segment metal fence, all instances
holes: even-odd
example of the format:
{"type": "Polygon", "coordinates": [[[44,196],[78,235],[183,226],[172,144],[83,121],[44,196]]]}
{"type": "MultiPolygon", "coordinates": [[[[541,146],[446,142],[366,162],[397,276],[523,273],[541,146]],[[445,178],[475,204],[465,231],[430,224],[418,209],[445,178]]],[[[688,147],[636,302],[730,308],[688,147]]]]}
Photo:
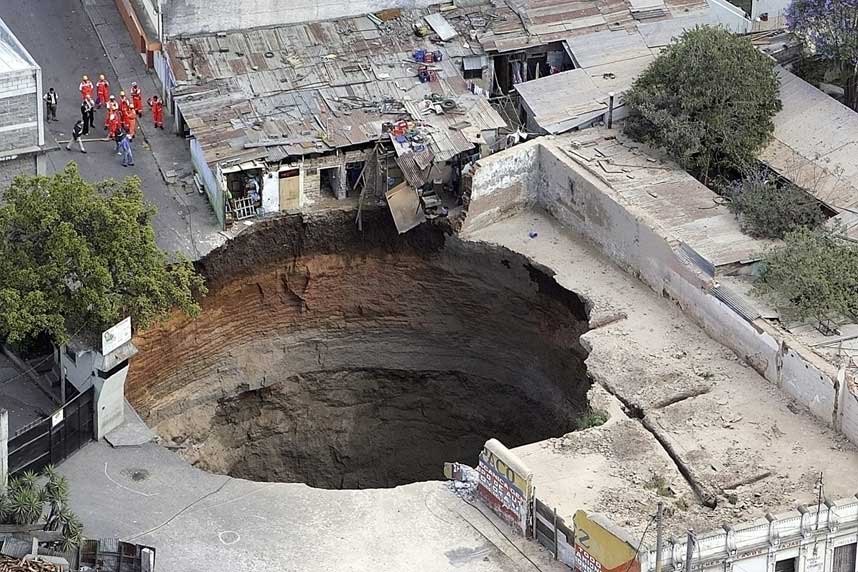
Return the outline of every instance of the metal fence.
{"type": "Polygon", "coordinates": [[[51,416],[32,424],[14,436],[8,443],[8,458],[9,476],[24,471],[39,471],[47,465],[59,463],[94,438],[94,389],[91,387],[78,395],[51,416]]]}
{"type": "Polygon", "coordinates": [[[574,566],[574,532],[565,522],[563,518],[558,516],[556,509],[551,508],[537,498],[534,498],[532,516],[532,537],[540,544],[552,553],[555,559],[559,560],[571,568],[574,566]]]}

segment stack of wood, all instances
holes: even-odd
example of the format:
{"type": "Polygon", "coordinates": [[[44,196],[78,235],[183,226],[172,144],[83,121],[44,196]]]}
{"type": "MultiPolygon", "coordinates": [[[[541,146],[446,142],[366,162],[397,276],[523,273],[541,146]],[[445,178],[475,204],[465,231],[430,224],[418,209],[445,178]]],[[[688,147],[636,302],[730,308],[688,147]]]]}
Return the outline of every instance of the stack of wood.
{"type": "Polygon", "coordinates": [[[54,564],[40,561],[19,559],[0,554],[0,572],[61,572],[60,566],[54,564]]]}

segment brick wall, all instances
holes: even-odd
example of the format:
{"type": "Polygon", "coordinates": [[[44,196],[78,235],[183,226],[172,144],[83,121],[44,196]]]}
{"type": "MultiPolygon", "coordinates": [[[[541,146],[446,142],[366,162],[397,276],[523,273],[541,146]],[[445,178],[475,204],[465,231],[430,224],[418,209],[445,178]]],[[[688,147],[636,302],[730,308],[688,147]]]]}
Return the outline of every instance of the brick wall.
{"type": "Polygon", "coordinates": [[[4,161],[0,161],[0,191],[5,191],[11,183],[12,179],[19,174],[32,175],[36,174],[36,160],[34,154],[30,154],[4,161]]]}
{"type": "Polygon", "coordinates": [[[320,177],[319,170],[315,168],[304,169],[301,205],[311,205],[321,200],[320,177]]]}
{"type": "Polygon", "coordinates": [[[35,146],[39,145],[38,105],[41,105],[40,96],[36,90],[36,82],[35,73],[31,71],[11,73],[0,75],[0,152],[5,151],[35,146]],[[32,125],[12,130],[1,130],[11,126],[28,123],[32,125]]]}
{"type": "Polygon", "coordinates": [[[37,89],[35,70],[24,70],[22,71],[17,71],[0,74],[0,98],[3,98],[15,95],[31,94],[32,97],[38,98],[37,89]]]}

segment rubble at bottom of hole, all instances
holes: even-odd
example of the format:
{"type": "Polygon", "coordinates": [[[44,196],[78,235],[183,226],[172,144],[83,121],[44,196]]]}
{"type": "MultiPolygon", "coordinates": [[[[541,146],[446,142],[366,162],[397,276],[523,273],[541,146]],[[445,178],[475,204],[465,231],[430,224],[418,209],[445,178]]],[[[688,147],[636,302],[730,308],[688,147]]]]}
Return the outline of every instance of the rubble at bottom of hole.
{"type": "Polygon", "coordinates": [[[479,482],[479,475],[477,470],[470,466],[459,463],[445,463],[444,468],[444,474],[449,479],[448,486],[456,495],[467,500],[472,500],[476,493],[479,482]]]}

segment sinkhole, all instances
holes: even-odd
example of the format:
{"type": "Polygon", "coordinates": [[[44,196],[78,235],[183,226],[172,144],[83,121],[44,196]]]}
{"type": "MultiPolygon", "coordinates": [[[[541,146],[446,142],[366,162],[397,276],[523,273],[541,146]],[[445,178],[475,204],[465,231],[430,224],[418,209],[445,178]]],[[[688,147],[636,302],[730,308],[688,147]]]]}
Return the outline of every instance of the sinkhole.
{"type": "Polygon", "coordinates": [[[201,315],[193,320],[179,315],[134,337],[140,351],[131,368],[126,390],[130,400],[167,445],[202,470],[258,481],[301,482],[319,488],[377,488],[441,478],[445,460],[475,464],[483,443],[492,436],[512,447],[568,433],[587,406],[586,393],[590,386],[579,337],[587,328],[587,310],[582,298],[558,285],[547,271],[530,263],[525,257],[496,246],[465,241],[441,227],[424,225],[398,237],[383,212],[364,214],[363,232],[356,231],[352,215],[335,213],[311,219],[294,216],[261,223],[198,263],[210,286],[201,315]]]}

